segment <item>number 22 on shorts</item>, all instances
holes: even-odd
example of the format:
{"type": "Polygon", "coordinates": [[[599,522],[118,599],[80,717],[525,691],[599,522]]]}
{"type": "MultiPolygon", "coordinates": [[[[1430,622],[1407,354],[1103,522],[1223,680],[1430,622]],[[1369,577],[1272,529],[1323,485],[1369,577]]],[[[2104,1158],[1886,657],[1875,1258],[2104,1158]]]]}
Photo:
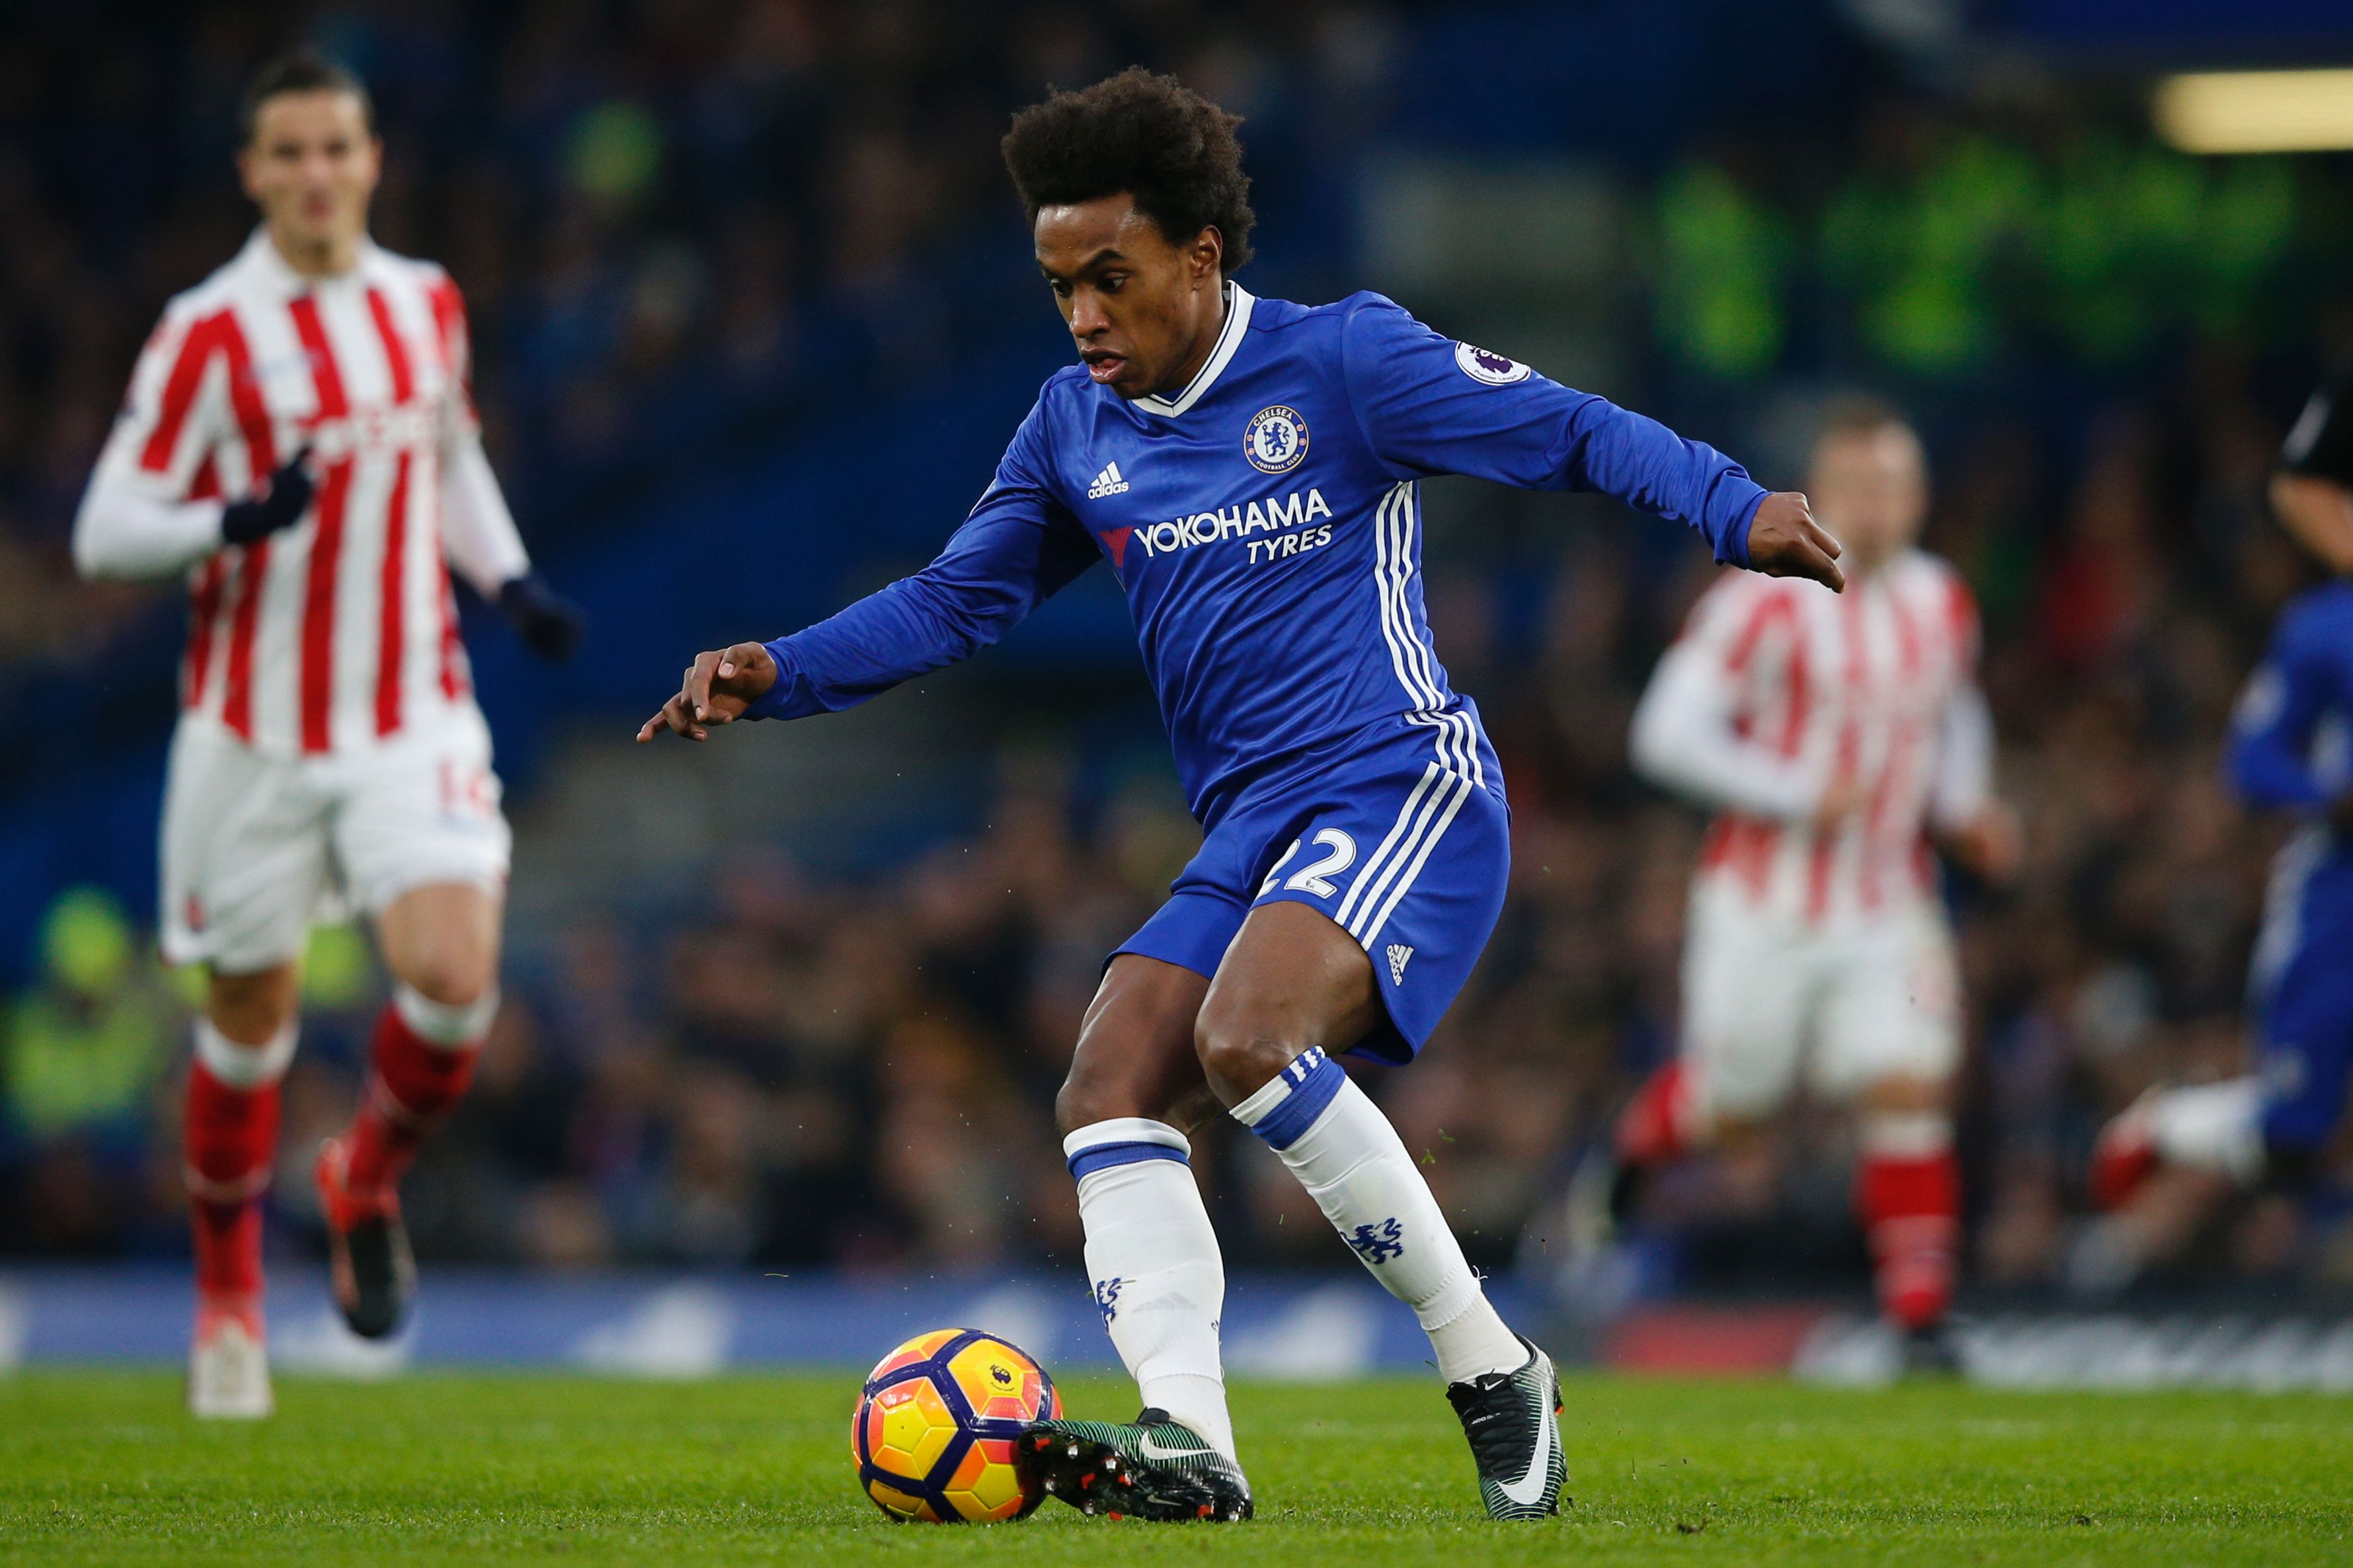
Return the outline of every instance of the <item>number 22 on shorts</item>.
{"type": "MultiPolygon", "coordinates": [[[[1326,850],[1323,857],[1293,872],[1282,885],[1287,890],[1304,891],[1323,899],[1334,898],[1339,889],[1328,878],[1351,867],[1356,857],[1356,846],[1351,835],[1336,827],[1325,827],[1314,835],[1312,842],[1326,850]]],[[[1300,851],[1303,841],[1295,839],[1269,873],[1258,892],[1261,898],[1274,889],[1284,868],[1300,851]]]]}

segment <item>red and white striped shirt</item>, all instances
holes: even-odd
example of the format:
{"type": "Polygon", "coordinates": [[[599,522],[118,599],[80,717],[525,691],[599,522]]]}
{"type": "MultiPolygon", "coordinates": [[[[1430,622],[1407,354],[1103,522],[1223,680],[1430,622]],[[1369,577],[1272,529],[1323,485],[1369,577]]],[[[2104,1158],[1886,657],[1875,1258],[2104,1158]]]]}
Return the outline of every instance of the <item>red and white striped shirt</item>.
{"type": "Polygon", "coordinates": [[[182,690],[190,720],[218,724],[251,746],[282,755],[348,752],[442,721],[474,705],[444,556],[490,596],[529,562],[483,452],[468,394],[469,346],[460,296],[442,268],[364,243],[353,270],[323,280],[297,274],[259,230],[231,262],[170,303],[145,348],[75,523],[76,559],[89,575],[138,577],[187,573],[192,606],[182,690]],[[219,518],[224,501],[245,496],[306,445],[317,495],[301,521],[246,547],[222,545],[219,518]]]}
{"type": "Polygon", "coordinates": [[[1819,923],[1861,920],[1929,892],[1933,879],[1926,828],[1967,823],[1991,800],[1991,721],[1975,679],[1979,628],[1972,595],[1946,562],[1911,550],[1838,594],[1811,581],[1730,573],[1703,597],[1653,677],[1633,721],[1632,759],[1648,777],[1718,810],[1707,837],[1699,876],[1730,882],[1763,912],[1819,923]],[[1858,791],[1858,807],[1831,828],[1817,828],[1811,817],[1835,781],[1858,791]]]}

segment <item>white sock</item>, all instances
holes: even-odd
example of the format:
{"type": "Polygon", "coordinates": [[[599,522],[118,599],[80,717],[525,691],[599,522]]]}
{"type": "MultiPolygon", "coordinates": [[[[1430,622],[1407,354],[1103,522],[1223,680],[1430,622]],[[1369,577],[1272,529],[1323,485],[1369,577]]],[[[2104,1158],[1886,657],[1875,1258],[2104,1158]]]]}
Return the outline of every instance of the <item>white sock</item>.
{"type": "Polygon", "coordinates": [[[1321,1048],[1312,1048],[1230,1111],[1277,1152],[1378,1281],[1413,1309],[1432,1342],[1441,1376],[1450,1384],[1525,1365],[1529,1353],[1488,1301],[1428,1185],[1386,1115],[1321,1048]]]}
{"type": "Polygon", "coordinates": [[[1226,1284],[1218,1243],[1190,1168],[1188,1141],[1176,1129],[1149,1119],[1127,1118],[1097,1122],[1071,1132],[1064,1141],[1065,1156],[1077,1183],[1090,1279],[1110,1337],[1137,1384],[1145,1406],[1162,1408],[1230,1459],[1237,1456],[1227,1405],[1219,1335],[1226,1284]]]}
{"type": "Polygon", "coordinates": [[[216,1080],[227,1087],[247,1091],[260,1089],[283,1078],[294,1055],[299,1033],[298,1023],[291,1021],[262,1046],[250,1046],[230,1039],[206,1017],[199,1016],[193,1024],[194,1053],[216,1080]]]}
{"type": "Polygon", "coordinates": [[[412,1032],[428,1044],[447,1049],[467,1048],[480,1044],[489,1032],[501,1006],[501,992],[494,986],[471,1004],[453,1005],[436,1002],[403,981],[395,983],[392,998],[393,1005],[412,1032]]]}
{"type": "Polygon", "coordinates": [[[1944,1110],[1866,1111],[1856,1119],[1857,1144],[1863,1156],[1902,1161],[1924,1160],[1945,1153],[1952,1145],[1951,1116],[1944,1110]]]}
{"type": "Polygon", "coordinates": [[[2244,1078],[2167,1090],[2155,1097],[2148,1110],[2150,1135],[2158,1152],[2167,1162],[2224,1173],[2243,1185],[2253,1185],[2263,1171],[2264,1151],[2261,1124],[2263,1106],[2262,1083],[2256,1077],[2244,1078]]]}

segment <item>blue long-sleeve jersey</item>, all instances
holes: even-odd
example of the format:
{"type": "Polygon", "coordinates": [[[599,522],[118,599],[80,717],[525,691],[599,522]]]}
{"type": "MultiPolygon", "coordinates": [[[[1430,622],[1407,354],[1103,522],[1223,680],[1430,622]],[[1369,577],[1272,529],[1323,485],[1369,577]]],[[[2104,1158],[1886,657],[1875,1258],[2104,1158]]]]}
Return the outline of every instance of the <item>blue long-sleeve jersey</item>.
{"type": "Polygon", "coordinates": [[[2333,582],[2301,595],[2283,611],[2264,660],[2254,671],[2239,702],[2227,759],[2231,780],[2242,799],[2256,806],[2316,811],[2330,805],[2353,784],[2353,584],[2333,582]]]}
{"type": "Polygon", "coordinates": [[[769,644],[780,679],[747,716],[786,719],[845,708],[993,643],[1097,559],[1109,559],[1125,591],[1191,809],[1206,824],[1248,779],[1302,752],[1376,724],[1421,724],[1460,749],[1466,775],[1479,736],[1432,649],[1420,583],[1419,479],[1465,473],[1527,489],[1597,490],[1697,528],[1721,560],[1746,566],[1748,525],[1765,492],[1736,462],[1643,417],[1535,374],[1525,365],[1434,333],[1388,300],[1367,292],[1317,308],[1255,298],[1229,281],[1225,323],[1210,357],[1181,393],[1125,400],[1071,366],[1048,380],[981,500],[934,563],[818,625],[769,644]]]}

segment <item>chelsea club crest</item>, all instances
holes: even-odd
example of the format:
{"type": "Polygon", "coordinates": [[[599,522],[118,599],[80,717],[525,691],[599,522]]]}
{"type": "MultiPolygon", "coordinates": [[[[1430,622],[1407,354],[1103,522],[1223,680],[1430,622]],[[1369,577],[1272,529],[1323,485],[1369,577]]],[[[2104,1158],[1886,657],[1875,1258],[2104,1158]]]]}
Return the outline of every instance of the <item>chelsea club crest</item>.
{"type": "Polygon", "coordinates": [[[1305,421],[1295,410],[1284,405],[1272,405],[1259,411],[1247,425],[1244,438],[1245,456],[1255,468],[1269,474],[1286,473],[1303,462],[1309,442],[1309,433],[1305,421]]]}

